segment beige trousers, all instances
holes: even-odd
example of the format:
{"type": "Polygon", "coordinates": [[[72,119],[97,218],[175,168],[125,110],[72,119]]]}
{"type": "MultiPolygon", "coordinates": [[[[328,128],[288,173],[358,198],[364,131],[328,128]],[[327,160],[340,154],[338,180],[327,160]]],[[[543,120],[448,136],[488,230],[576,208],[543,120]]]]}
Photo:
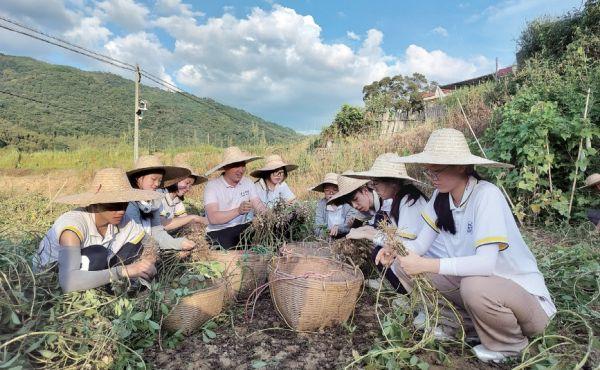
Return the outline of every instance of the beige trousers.
{"type": "MultiPolygon", "coordinates": [[[[508,279],[496,276],[479,276],[461,277],[433,274],[428,274],[432,283],[448,300],[452,302],[463,317],[466,333],[474,328],[483,345],[489,349],[511,355],[518,353],[528,345],[528,337],[542,333],[550,320],[536,297],[514,282],[508,279]]],[[[399,279],[409,293],[412,289],[412,282],[409,276],[398,267],[399,279]]],[[[456,328],[458,324],[447,321],[453,316],[443,312],[444,317],[443,325],[456,328]]]]}

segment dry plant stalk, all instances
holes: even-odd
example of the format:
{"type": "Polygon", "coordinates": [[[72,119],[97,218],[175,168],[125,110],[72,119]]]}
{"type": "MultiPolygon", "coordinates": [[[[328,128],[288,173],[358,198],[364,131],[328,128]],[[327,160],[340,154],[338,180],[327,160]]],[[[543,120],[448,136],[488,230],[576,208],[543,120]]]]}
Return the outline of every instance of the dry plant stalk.
{"type": "MultiPolygon", "coordinates": [[[[384,336],[389,348],[370,352],[362,356],[358,356],[345,368],[348,368],[360,362],[368,357],[375,357],[387,354],[400,354],[413,353],[423,348],[435,339],[434,334],[434,328],[442,324],[441,319],[443,318],[454,321],[459,325],[461,343],[464,343],[465,334],[462,317],[455,307],[432,283],[429,277],[425,274],[419,274],[411,277],[411,281],[412,289],[410,293],[411,311],[418,307],[424,311],[426,317],[420,338],[415,330],[412,337],[403,343],[395,339],[391,339],[384,333],[382,322],[379,316],[379,297],[381,289],[377,292],[376,305],[376,313],[384,336]],[[444,317],[442,310],[446,309],[452,313],[452,317],[444,317]]],[[[393,248],[399,256],[404,256],[408,255],[408,250],[401,240],[396,234],[397,228],[389,224],[381,223],[379,226],[386,236],[386,246],[393,248]]]]}
{"type": "Polygon", "coordinates": [[[210,248],[210,244],[207,238],[206,227],[202,226],[203,227],[194,228],[191,232],[186,235],[186,238],[194,242],[195,243],[195,247],[191,252],[190,260],[195,262],[198,261],[204,261],[208,259],[208,255],[210,248]]]}
{"type": "Polygon", "coordinates": [[[363,266],[369,261],[372,247],[372,243],[364,239],[356,240],[342,238],[333,241],[330,246],[333,253],[337,256],[342,256],[344,260],[348,261],[355,266],[363,266]]]}

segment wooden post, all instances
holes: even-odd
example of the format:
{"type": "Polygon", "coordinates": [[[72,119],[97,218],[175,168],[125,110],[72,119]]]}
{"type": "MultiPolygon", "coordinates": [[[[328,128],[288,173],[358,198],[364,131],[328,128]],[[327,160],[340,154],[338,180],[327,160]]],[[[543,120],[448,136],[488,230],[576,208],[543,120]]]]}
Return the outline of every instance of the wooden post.
{"type": "MultiPolygon", "coordinates": [[[[575,175],[573,181],[570,198],[567,219],[569,220],[571,215],[572,205],[574,197],[574,193],[576,189],[577,178],[578,172],[579,167],[578,162],[580,160],[583,142],[583,138],[581,138],[578,148],[578,152],[577,157],[575,163],[575,175]]],[[[588,109],[591,90],[592,89],[588,88],[585,106],[583,119],[586,120],[587,118],[588,109]]]]}
{"type": "Polygon", "coordinates": [[[141,75],[139,65],[136,65],[135,91],[135,100],[134,123],[134,162],[138,160],[139,154],[139,125],[140,117],[139,112],[140,114],[139,107],[139,86],[141,79],[141,75]]]}

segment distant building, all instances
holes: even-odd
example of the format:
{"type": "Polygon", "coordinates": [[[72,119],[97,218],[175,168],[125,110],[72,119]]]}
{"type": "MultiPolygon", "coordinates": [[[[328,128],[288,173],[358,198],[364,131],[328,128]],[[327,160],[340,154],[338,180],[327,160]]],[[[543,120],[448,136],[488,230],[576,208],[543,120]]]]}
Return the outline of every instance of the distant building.
{"type": "Polygon", "coordinates": [[[492,73],[477,77],[462,81],[440,86],[441,89],[446,90],[455,90],[461,87],[468,86],[472,86],[480,84],[489,81],[505,77],[509,75],[513,74],[516,69],[515,65],[499,69],[494,73],[492,73]]]}

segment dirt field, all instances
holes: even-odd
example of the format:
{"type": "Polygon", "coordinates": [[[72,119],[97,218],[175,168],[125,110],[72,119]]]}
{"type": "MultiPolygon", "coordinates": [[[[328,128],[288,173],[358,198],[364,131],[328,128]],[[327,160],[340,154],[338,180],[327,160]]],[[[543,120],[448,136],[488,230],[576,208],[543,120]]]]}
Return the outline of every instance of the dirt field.
{"type": "MultiPolygon", "coordinates": [[[[177,349],[166,349],[162,351],[157,347],[147,350],[143,357],[157,369],[214,369],[218,368],[239,369],[266,368],[271,369],[319,369],[342,368],[352,361],[354,350],[361,354],[368,352],[376,342],[382,340],[381,333],[374,309],[375,300],[374,293],[366,291],[359,301],[352,324],[330,328],[318,333],[299,333],[289,330],[276,312],[266,290],[256,304],[254,318],[251,322],[247,320],[243,305],[231,309],[230,314],[216,330],[217,337],[209,343],[204,343],[200,334],[193,335],[183,341],[177,349]],[[348,327],[354,326],[351,333],[348,327]]],[[[467,349],[464,357],[450,353],[450,366],[432,365],[430,369],[454,368],[467,369],[494,368],[506,368],[495,366],[485,366],[472,357],[467,349]]],[[[435,362],[435,355],[422,354],[431,363],[435,362]]]]}

